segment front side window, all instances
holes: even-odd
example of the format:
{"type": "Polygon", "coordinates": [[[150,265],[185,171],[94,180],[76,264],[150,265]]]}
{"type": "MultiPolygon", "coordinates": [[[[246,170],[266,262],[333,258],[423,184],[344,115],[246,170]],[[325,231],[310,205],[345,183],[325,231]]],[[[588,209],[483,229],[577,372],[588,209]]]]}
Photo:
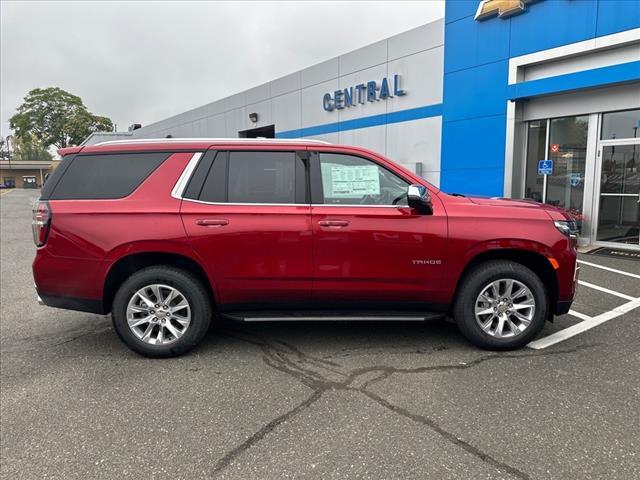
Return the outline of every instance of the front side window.
{"type": "Polygon", "coordinates": [[[322,182],[323,203],[330,205],[406,205],[408,183],[390,171],[374,162],[360,157],[344,154],[320,153],[320,170],[322,182]]]}

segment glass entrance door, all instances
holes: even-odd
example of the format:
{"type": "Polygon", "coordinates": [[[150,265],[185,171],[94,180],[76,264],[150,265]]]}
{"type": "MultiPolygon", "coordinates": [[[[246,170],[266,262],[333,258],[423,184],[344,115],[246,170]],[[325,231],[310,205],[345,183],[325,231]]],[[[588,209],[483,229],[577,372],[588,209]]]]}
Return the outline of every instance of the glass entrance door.
{"type": "Polygon", "coordinates": [[[620,140],[602,141],[598,150],[600,181],[597,212],[596,237],[596,242],[623,247],[632,247],[640,248],[640,139],[620,140]]]}

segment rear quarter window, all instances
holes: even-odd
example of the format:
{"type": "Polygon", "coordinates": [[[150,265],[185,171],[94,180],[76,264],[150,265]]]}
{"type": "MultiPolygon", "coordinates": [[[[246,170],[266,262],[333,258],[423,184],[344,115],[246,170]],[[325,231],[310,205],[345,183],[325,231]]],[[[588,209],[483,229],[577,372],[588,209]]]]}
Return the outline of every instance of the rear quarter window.
{"type": "Polygon", "coordinates": [[[51,185],[47,198],[52,200],[75,199],[116,199],[128,196],[161,164],[172,154],[165,152],[150,152],[144,153],[106,154],[94,155],[77,155],[66,164],[58,179],[50,178],[47,183],[51,185]],[[55,184],[51,180],[56,180],[55,184]]]}

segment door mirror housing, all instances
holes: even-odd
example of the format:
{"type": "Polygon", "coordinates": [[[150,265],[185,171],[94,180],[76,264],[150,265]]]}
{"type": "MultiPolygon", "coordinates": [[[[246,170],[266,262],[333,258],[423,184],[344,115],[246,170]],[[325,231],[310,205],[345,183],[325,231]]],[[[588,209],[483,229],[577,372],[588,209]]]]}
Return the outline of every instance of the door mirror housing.
{"type": "Polygon", "coordinates": [[[433,215],[433,209],[429,191],[425,186],[418,184],[413,184],[408,187],[407,196],[409,207],[416,210],[419,213],[425,215],[433,215]]]}

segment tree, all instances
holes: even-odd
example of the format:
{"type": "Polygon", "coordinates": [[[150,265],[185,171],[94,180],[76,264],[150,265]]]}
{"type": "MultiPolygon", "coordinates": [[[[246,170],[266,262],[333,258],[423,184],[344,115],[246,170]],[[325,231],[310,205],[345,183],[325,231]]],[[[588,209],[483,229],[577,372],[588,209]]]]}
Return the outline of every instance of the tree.
{"type": "Polygon", "coordinates": [[[9,119],[10,126],[15,132],[15,136],[23,141],[35,141],[46,148],[52,145],[59,148],[80,144],[91,133],[99,131],[112,131],[113,123],[109,118],[95,115],[89,112],[79,97],[57,87],[31,90],[25,97],[23,104],[17,108],[17,113],[9,119]]]}
{"type": "Polygon", "coordinates": [[[37,160],[52,160],[53,158],[46,148],[32,136],[29,138],[18,138],[15,140],[15,144],[12,155],[12,160],[22,161],[37,160]]]}
{"type": "Polygon", "coordinates": [[[8,144],[6,147],[5,144],[5,140],[0,138],[0,160],[5,160],[9,159],[9,153],[10,155],[8,144]]]}

